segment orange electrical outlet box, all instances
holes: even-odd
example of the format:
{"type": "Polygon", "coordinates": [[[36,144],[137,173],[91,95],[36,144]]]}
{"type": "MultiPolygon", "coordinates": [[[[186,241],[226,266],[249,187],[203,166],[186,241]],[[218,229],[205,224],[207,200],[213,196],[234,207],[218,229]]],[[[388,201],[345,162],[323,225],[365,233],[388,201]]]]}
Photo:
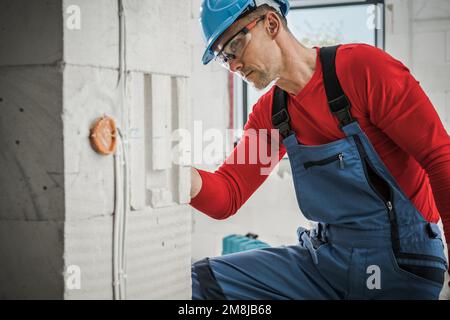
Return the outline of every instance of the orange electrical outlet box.
{"type": "Polygon", "coordinates": [[[103,155],[107,155],[112,154],[115,152],[117,140],[117,131],[115,121],[111,117],[107,116],[103,116],[95,121],[94,125],[90,128],[90,141],[93,148],[96,152],[103,155]]]}

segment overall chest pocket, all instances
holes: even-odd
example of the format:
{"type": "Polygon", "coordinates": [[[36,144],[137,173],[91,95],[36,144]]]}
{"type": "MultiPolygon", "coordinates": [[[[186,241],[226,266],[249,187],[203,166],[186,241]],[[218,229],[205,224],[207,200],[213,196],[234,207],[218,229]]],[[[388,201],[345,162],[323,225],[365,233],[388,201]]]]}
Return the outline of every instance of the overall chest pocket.
{"type": "Polygon", "coordinates": [[[307,170],[314,167],[316,167],[325,166],[335,162],[339,164],[339,169],[343,169],[345,168],[344,155],[343,153],[338,153],[338,154],[331,156],[321,160],[315,161],[309,161],[304,163],[303,165],[306,171],[307,170]]]}

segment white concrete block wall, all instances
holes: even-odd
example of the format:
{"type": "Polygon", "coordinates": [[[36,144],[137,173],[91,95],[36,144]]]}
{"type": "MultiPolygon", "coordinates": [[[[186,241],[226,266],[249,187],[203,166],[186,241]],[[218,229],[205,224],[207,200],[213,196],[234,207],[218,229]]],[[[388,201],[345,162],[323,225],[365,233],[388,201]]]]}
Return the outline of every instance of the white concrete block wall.
{"type": "Polygon", "coordinates": [[[118,1],[104,0],[88,1],[90,0],[64,0],[62,11],[65,25],[64,30],[64,61],[69,64],[99,66],[113,68],[118,67],[119,55],[119,38],[118,1]],[[80,28],[72,28],[76,21],[76,15],[79,11],[80,17],[80,28]]]}
{"type": "Polygon", "coordinates": [[[99,155],[90,147],[88,139],[90,132],[90,127],[95,119],[106,114],[119,120],[118,125],[122,127],[121,123],[120,92],[117,88],[117,82],[118,72],[111,69],[88,66],[66,64],[64,70],[63,99],[64,144],[65,174],[65,216],[64,259],[66,269],[70,266],[76,266],[80,268],[81,276],[80,289],[65,288],[64,299],[112,299],[112,258],[114,199],[114,160],[112,156],[107,157],[99,155]]]}
{"type": "Polygon", "coordinates": [[[65,197],[66,211],[65,215],[67,220],[78,219],[86,219],[98,216],[112,215],[114,210],[114,158],[99,155],[90,147],[88,139],[93,121],[106,114],[118,119],[120,128],[121,111],[119,103],[120,92],[116,87],[118,73],[110,69],[87,66],[64,65],[63,104],[64,139],[65,197]]]}
{"type": "MultiPolygon", "coordinates": [[[[175,94],[173,99],[174,101],[175,111],[172,116],[175,128],[180,128],[180,132],[192,132],[192,107],[190,101],[190,82],[188,78],[178,77],[176,79],[172,79],[172,90],[175,94]]],[[[179,159],[178,173],[174,175],[175,179],[173,182],[173,186],[178,186],[178,190],[176,200],[179,204],[188,204],[191,200],[190,196],[191,182],[191,163],[190,159],[191,151],[189,147],[184,145],[182,140],[176,140],[175,142],[176,146],[174,146],[172,141],[172,157],[179,159]]],[[[173,139],[180,139],[180,135],[172,134],[173,139]]]]}
{"type": "MultiPolygon", "coordinates": [[[[69,30],[65,32],[65,56],[68,60],[64,75],[64,119],[70,131],[66,131],[65,157],[69,168],[76,167],[67,173],[69,178],[66,185],[66,209],[69,222],[66,227],[65,254],[66,263],[77,265],[77,260],[89,274],[105,274],[107,278],[111,274],[101,272],[111,267],[111,250],[104,251],[95,246],[89,250],[81,250],[91,237],[79,229],[92,224],[106,224],[97,228],[111,231],[102,237],[99,246],[103,247],[112,243],[111,221],[114,207],[114,158],[98,156],[91,150],[86,133],[93,120],[105,113],[116,118],[124,137],[126,150],[130,157],[129,166],[132,210],[127,215],[126,251],[127,277],[126,291],[130,299],[144,299],[190,298],[190,243],[191,209],[186,203],[179,205],[179,199],[186,199],[190,184],[182,167],[171,164],[171,132],[180,123],[179,118],[183,112],[189,112],[189,101],[185,93],[179,100],[177,81],[188,81],[190,52],[187,43],[188,31],[186,26],[190,12],[189,3],[180,5],[178,1],[124,1],[124,29],[123,39],[125,46],[124,65],[129,72],[118,84],[119,50],[117,45],[119,25],[117,1],[104,1],[100,2],[78,1],[82,15],[82,26],[80,30],[69,30]],[[97,23],[89,15],[99,10],[104,10],[100,18],[100,29],[91,33],[97,23]],[[83,233],[86,243],[80,245],[79,235],[83,233]],[[95,42],[100,36],[98,32],[108,34],[102,40],[95,42]],[[79,54],[79,45],[86,48],[87,52],[79,54]],[[70,176],[71,172],[77,172],[77,176],[70,176]],[[89,17],[83,20],[85,11],[89,17]],[[181,187],[179,183],[188,184],[181,187]]],[[[66,290],[66,298],[111,297],[112,283],[93,277],[84,277],[81,290],[75,293],[66,290]]],[[[92,242],[96,243],[97,235],[92,234],[92,242]]],[[[64,1],[66,7],[75,2],[64,1]]]]}
{"type": "Polygon", "coordinates": [[[189,163],[180,163],[176,158],[181,155],[176,152],[176,137],[173,133],[175,129],[190,130],[190,107],[188,89],[188,79],[183,77],[174,77],[166,75],[141,75],[133,73],[134,82],[132,91],[137,96],[131,99],[134,107],[131,113],[131,123],[133,135],[131,139],[131,153],[132,161],[131,174],[134,179],[132,183],[132,206],[136,209],[149,205],[153,207],[161,207],[172,206],[176,203],[181,204],[187,204],[190,200],[190,172],[189,163]]]}
{"type": "Polygon", "coordinates": [[[126,53],[128,61],[128,68],[131,70],[139,70],[147,72],[173,75],[180,76],[190,76],[191,72],[190,68],[191,58],[189,31],[189,18],[191,10],[191,3],[187,0],[128,0],[124,2],[127,15],[127,41],[129,45],[126,53]]]}
{"type": "MultiPolygon", "coordinates": [[[[160,210],[147,209],[131,213],[128,222],[126,261],[127,261],[127,282],[126,291],[128,299],[188,299],[185,292],[190,283],[190,216],[186,214],[185,208],[167,208],[160,210]]],[[[65,299],[112,299],[111,285],[112,271],[111,265],[112,257],[112,239],[111,235],[112,223],[112,217],[97,217],[91,219],[71,221],[66,224],[66,236],[77,241],[71,241],[65,249],[69,253],[65,258],[66,265],[78,265],[82,271],[82,290],[66,290],[65,299]]]]}
{"type": "Polygon", "coordinates": [[[114,158],[97,155],[91,148],[88,137],[92,122],[104,114],[114,117],[125,138],[125,145],[130,157],[131,189],[140,191],[132,199],[132,210],[128,214],[128,226],[126,250],[130,259],[127,263],[129,280],[127,290],[130,298],[190,298],[190,269],[191,209],[187,204],[190,185],[186,166],[173,165],[167,160],[170,149],[164,151],[153,142],[152,114],[164,114],[160,135],[167,142],[171,130],[189,120],[190,98],[188,93],[191,55],[188,28],[191,9],[189,1],[123,0],[125,29],[120,28],[118,6],[116,0],[82,1],[14,1],[0,2],[0,42],[10,50],[0,50],[0,70],[1,138],[0,184],[2,192],[0,223],[2,241],[0,245],[1,265],[0,297],[88,299],[112,299],[112,256],[114,204],[114,158]],[[81,289],[71,290],[63,280],[68,266],[79,266],[81,273],[81,289]],[[154,98],[161,96],[160,103],[154,105],[145,97],[150,89],[144,79],[166,78],[164,92],[156,90],[159,82],[155,82],[154,98]],[[153,207],[149,191],[154,187],[164,190],[162,199],[169,193],[172,201],[153,207]],[[66,24],[73,13],[66,11],[73,5],[78,6],[81,20],[79,29],[69,29],[66,24]],[[124,31],[125,56],[119,54],[119,29],[124,31]],[[119,67],[126,67],[129,72],[119,80],[119,67]],[[164,158],[152,157],[157,150],[166,154],[164,158]],[[147,159],[153,159],[160,164],[153,169],[147,159]]]}
{"type": "Polygon", "coordinates": [[[191,218],[184,206],[164,208],[156,210],[148,208],[132,214],[128,222],[127,248],[127,298],[132,299],[190,299],[190,289],[191,223],[191,218]]]}
{"type": "Polygon", "coordinates": [[[412,0],[413,4],[413,12],[414,16],[413,18],[415,21],[420,20],[433,20],[448,19],[450,15],[450,8],[448,0],[435,0],[431,1],[427,0],[412,0]]]}
{"type": "MultiPolygon", "coordinates": [[[[113,299],[112,284],[111,279],[113,278],[111,262],[112,262],[113,242],[112,232],[113,226],[113,219],[112,215],[106,215],[104,216],[96,216],[84,219],[70,219],[66,220],[65,227],[64,256],[65,270],[70,270],[71,266],[76,266],[80,271],[80,289],[73,289],[65,285],[64,295],[64,299],[113,299]]],[[[68,280],[69,273],[66,277],[68,280]]]]}
{"type": "Polygon", "coordinates": [[[410,57],[410,27],[409,12],[410,8],[409,4],[411,0],[387,0],[386,3],[386,42],[386,49],[388,52],[407,65],[409,65],[410,57]]]}
{"type": "MultiPolygon", "coordinates": [[[[188,32],[190,9],[190,1],[162,0],[123,0],[126,24],[126,40],[127,44],[126,53],[128,70],[163,74],[189,76],[191,58],[189,37],[181,37],[188,32]],[[173,23],[160,23],[164,21],[173,23]]],[[[65,21],[72,16],[71,6],[76,6],[80,9],[81,17],[81,29],[64,29],[64,59],[67,63],[108,67],[117,67],[119,59],[119,43],[118,2],[111,0],[63,0],[63,6],[65,21]]]]}
{"type": "Polygon", "coordinates": [[[153,75],[151,78],[151,87],[149,89],[151,93],[150,98],[151,100],[149,106],[151,109],[151,118],[152,138],[151,145],[153,146],[152,151],[152,157],[151,162],[152,166],[151,170],[163,170],[170,169],[172,165],[170,157],[171,144],[170,142],[171,124],[172,88],[171,77],[166,75],[153,75]]]}
{"type": "Polygon", "coordinates": [[[145,138],[150,135],[149,130],[145,127],[146,120],[149,116],[145,113],[145,82],[147,78],[143,73],[137,72],[132,72],[129,79],[133,82],[130,102],[132,106],[130,114],[130,144],[130,164],[131,186],[130,196],[131,208],[134,210],[140,210],[145,208],[146,204],[146,142],[145,138]],[[144,149],[144,156],[141,155],[144,149]]]}

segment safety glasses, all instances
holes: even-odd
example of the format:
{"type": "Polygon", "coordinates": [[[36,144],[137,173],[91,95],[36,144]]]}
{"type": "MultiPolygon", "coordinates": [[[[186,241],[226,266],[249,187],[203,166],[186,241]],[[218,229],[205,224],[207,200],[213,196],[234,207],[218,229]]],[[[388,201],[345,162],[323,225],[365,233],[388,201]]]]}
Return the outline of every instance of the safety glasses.
{"type": "Polygon", "coordinates": [[[258,22],[265,20],[265,15],[264,15],[253,21],[247,25],[242,29],[234,36],[224,44],[223,49],[216,53],[215,60],[228,70],[230,70],[230,63],[232,60],[241,58],[243,54],[251,39],[251,35],[250,30],[256,26],[258,22]]]}

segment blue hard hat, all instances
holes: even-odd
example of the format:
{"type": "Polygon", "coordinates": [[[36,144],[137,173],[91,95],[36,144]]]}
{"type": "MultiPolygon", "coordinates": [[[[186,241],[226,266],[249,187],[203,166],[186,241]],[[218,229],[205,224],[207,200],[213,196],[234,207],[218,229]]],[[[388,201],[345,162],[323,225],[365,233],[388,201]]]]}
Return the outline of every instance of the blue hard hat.
{"type": "Polygon", "coordinates": [[[290,7],[288,0],[204,0],[200,9],[200,20],[206,43],[206,49],[203,56],[202,61],[205,65],[214,59],[215,55],[211,48],[214,43],[223,32],[236,21],[243,12],[250,7],[255,8],[263,4],[274,5],[278,5],[279,9],[284,16],[286,16],[290,7]]]}

